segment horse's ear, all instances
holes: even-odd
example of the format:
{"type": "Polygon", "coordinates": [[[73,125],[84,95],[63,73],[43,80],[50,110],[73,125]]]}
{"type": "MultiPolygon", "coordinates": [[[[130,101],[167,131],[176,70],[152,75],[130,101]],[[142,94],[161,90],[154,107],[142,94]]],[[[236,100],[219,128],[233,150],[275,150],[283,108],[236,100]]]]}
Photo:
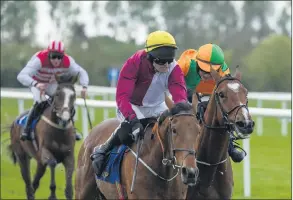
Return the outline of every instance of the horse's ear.
{"type": "Polygon", "coordinates": [[[196,94],[196,92],[194,92],[192,96],[192,107],[195,115],[197,112],[198,98],[196,94]]]}
{"type": "Polygon", "coordinates": [[[212,65],[210,65],[210,71],[211,75],[214,79],[217,83],[221,78],[217,71],[213,69],[212,65]]]}
{"type": "Polygon", "coordinates": [[[242,74],[239,69],[239,65],[236,66],[236,71],[233,77],[238,78],[236,79],[241,80],[242,76],[242,74]]]}
{"type": "Polygon", "coordinates": [[[166,92],[165,93],[165,102],[169,110],[171,110],[174,106],[174,105],[173,101],[169,98],[166,92]]]}
{"type": "Polygon", "coordinates": [[[61,77],[56,74],[54,74],[55,78],[55,79],[57,82],[58,83],[61,81],[60,78],[61,77]]]}

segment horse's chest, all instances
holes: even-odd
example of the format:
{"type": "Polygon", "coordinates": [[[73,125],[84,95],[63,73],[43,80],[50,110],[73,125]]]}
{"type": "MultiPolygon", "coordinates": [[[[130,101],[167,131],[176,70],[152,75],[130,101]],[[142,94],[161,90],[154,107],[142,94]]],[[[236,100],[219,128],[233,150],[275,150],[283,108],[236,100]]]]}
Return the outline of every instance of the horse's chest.
{"type": "Polygon", "coordinates": [[[64,154],[69,153],[67,154],[71,153],[72,150],[73,152],[72,145],[64,143],[62,143],[55,141],[49,141],[51,142],[47,142],[46,147],[47,145],[49,150],[50,148],[50,151],[54,154],[58,154],[60,153],[64,154]]]}

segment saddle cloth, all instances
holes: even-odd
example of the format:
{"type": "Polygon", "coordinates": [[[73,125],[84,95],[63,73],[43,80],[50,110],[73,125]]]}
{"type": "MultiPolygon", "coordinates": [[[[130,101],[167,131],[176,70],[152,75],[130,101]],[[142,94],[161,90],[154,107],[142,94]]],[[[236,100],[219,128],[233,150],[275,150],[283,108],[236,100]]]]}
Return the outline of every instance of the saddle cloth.
{"type": "MultiPolygon", "coordinates": [[[[25,114],[25,115],[18,119],[17,119],[16,123],[22,127],[24,127],[26,123],[28,116],[28,114],[25,114]]],[[[35,117],[32,122],[30,127],[32,131],[33,130],[34,130],[35,127],[39,119],[39,117],[37,118],[35,117]]]]}
{"type": "MultiPolygon", "coordinates": [[[[106,161],[103,173],[99,176],[96,175],[96,179],[98,179],[113,184],[120,185],[121,181],[121,165],[125,152],[126,154],[129,150],[126,145],[122,144],[122,145],[114,147],[111,152],[107,155],[106,161]]],[[[143,127],[152,126],[156,120],[157,119],[151,118],[147,118],[140,121],[143,125],[143,127]]]]}
{"type": "Polygon", "coordinates": [[[121,182],[121,177],[120,172],[121,166],[121,162],[125,153],[128,148],[126,145],[121,145],[112,149],[112,150],[107,157],[103,173],[99,176],[96,175],[96,178],[103,181],[108,182],[112,184],[120,184],[121,182]]]}

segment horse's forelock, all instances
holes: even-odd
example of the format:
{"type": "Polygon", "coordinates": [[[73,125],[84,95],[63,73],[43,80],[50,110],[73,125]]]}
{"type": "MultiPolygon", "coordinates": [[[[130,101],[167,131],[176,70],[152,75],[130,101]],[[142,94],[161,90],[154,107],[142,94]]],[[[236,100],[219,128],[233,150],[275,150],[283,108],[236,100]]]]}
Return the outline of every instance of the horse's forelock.
{"type": "Polygon", "coordinates": [[[61,83],[63,84],[59,84],[58,88],[59,86],[59,90],[62,90],[63,88],[67,88],[71,90],[75,93],[75,88],[73,84],[67,83],[61,83]]]}
{"type": "Polygon", "coordinates": [[[189,112],[193,111],[192,110],[192,105],[188,104],[190,103],[185,102],[182,102],[175,104],[173,108],[170,110],[170,114],[173,115],[179,114],[179,113],[184,111],[189,112]]]}

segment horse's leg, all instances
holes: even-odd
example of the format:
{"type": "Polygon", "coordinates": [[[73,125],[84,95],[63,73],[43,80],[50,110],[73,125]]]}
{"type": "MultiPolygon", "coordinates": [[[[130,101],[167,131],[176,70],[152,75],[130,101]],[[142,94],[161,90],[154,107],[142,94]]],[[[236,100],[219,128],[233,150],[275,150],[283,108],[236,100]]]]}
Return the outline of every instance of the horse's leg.
{"type": "Polygon", "coordinates": [[[21,171],[21,174],[26,185],[26,189],[27,199],[32,200],[30,199],[34,199],[34,190],[31,183],[30,170],[30,160],[27,155],[23,155],[19,156],[19,163],[21,171]]]}
{"type": "Polygon", "coordinates": [[[74,156],[75,155],[71,154],[64,159],[63,164],[65,168],[65,175],[66,183],[65,194],[66,198],[71,200],[73,198],[73,194],[72,177],[74,169],[74,156]]]}
{"type": "Polygon", "coordinates": [[[34,177],[33,184],[34,191],[36,192],[37,188],[38,190],[40,180],[43,176],[45,173],[47,165],[45,165],[40,162],[38,162],[37,165],[37,169],[36,173],[34,177]]]}
{"type": "Polygon", "coordinates": [[[55,174],[55,168],[57,164],[57,162],[53,155],[47,149],[43,147],[42,150],[41,157],[43,166],[47,164],[50,168],[51,172],[51,178],[50,187],[51,193],[49,197],[49,199],[57,199],[56,196],[56,191],[55,174]]]}

